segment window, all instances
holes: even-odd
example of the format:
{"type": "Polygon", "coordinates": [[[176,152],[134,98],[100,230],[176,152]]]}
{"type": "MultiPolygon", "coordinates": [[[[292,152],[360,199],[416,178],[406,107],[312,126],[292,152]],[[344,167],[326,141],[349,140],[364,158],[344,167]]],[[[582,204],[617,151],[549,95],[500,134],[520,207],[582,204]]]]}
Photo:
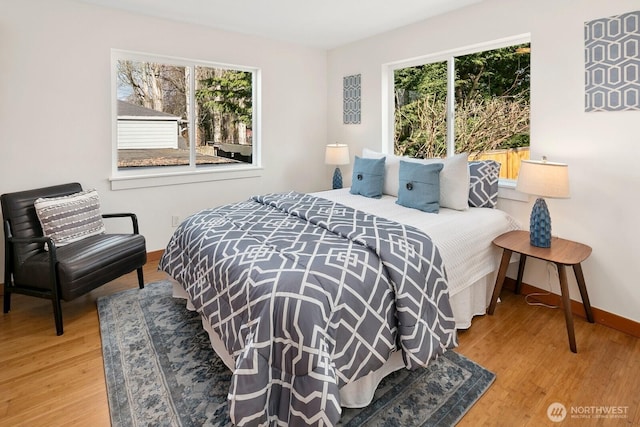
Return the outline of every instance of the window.
{"type": "Polygon", "coordinates": [[[165,57],[159,57],[118,51],[113,54],[114,92],[114,155],[113,176],[120,177],[177,174],[235,170],[259,166],[257,143],[257,100],[259,71],[253,68],[240,67],[165,57]]]}
{"type": "Polygon", "coordinates": [[[521,159],[529,158],[530,68],[530,42],[519,39],[498,43],[490,48],[471,49],[416,61],[410,64],[400,63],[391,66],[393,85],[393,149],[396,154],[422,158],[441,157],[463,152],[470,152],[470,159],[492,159],[501,163],[501,178],[516,179],[521,159]]]}

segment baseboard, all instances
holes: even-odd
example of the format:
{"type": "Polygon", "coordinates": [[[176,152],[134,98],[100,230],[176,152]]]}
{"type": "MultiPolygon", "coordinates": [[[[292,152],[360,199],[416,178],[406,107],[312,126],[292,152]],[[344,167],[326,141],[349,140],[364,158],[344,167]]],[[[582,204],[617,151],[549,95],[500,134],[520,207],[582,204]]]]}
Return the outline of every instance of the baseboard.
{"type": "MultiPolygon", "coordinates": [[[[597,308],[592,306],[592,310],[595,323],[600,324],[625,333],[640,339],[640,323],[597,308]]],[[[534,293],[536,294],[540,293],[543,295],[532,295],[530,298],[539,302],[551,305],[562,306],[561,296],[553,293],[549,294],[547,290],[540,289],[522,282],[521,293],[525,295],[534,293]]],[[[571,311],[576,316],[586,319],[583,303],[571,299],[571,311]]],[[[505,280],[504,287],[511,290],[515,290],[516,280],[508,277],[505,280]]]]}
{"type": "Polygon", "coordinates": [[[149,252],[147,254],[147,263],[156,261],[155,262],[159,261],[161,257],[164,252],[164,250],[159,250],[155,251],[149,252]]]}

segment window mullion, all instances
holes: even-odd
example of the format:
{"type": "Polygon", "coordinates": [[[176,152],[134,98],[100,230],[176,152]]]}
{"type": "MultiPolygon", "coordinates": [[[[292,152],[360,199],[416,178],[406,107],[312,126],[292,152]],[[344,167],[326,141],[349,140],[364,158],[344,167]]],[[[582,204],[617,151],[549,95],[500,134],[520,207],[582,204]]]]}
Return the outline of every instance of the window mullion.
{"type": "Polygon", "coordinates": [[[187,112],[189,143],[190,167],[194,169],[196,168],[196,136],[197,132],[196,123],[196,114],[197,116],[195,97],[195,65],[191,65],[186,68],[189,74],[187,83],[189,88],[187,100],[187,112]]]}
{"type": "Polygon", "coordinates": [[[455,60],[453,56],[450,56],[447,61],[447,139],[447,156],[451,156],[455,154],[455,60]]]}

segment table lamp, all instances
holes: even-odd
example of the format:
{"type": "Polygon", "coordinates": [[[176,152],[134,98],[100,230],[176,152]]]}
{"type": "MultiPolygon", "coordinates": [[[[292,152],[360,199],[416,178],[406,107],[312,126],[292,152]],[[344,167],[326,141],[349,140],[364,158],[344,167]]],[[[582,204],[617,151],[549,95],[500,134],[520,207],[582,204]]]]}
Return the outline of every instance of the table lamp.
{"type": "Polygon", "coordinates": [[[530,220],[530,242],[532,246],[547,248],[551,246],[551,221],[549,213],[544,197],[551,198],[569,198],[568,164],[548,162],[544,156],[542,161],[522,160],[516,187],[516,191],[538,196],[531,213],[530,220]]]}
{"type": "Polygon", "coordinates": [[[343,187],[341,170],[337,166],[349,164],[350,160],[348,146],[345,144],[340,144],[337,143],[333,144],[326,145],[325,158],[325,163],[329,165],[336,165],[333,177],[333,189],[339,189],[343,187]]]}

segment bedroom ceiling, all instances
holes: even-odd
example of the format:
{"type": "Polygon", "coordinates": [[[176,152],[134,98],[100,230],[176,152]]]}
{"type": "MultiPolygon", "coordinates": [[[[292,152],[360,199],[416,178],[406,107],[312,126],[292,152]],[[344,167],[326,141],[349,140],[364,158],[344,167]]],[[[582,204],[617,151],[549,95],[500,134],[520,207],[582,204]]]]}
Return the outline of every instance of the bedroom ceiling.
{"type": "Polygon", "coordinates": [[[476,0],[296,0],[94,0],[78,0],[84,2],[179,21],[208,26],[214,28],[248,34],[320,48],[329,49],[438,15],[481,1],[476,0]]]}

